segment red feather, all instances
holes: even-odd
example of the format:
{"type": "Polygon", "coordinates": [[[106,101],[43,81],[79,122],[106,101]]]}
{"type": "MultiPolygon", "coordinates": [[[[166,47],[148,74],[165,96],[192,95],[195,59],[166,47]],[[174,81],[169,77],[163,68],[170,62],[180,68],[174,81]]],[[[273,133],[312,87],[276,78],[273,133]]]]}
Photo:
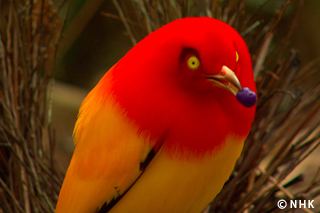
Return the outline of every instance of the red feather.
{"type": "Polygon", "coordinates": [[[171,154],[184,153],[194,156],[213,151],[224,143],[226,137],[235,136],[246,137],[250,129],[256,107],[247,108],[241,105],[232,94],[223,89],[211,86],[207,81],[200,80],[203,73],[214,74],[219,72],[223,64],[234,70],[243,87],[247,87],[255,91],[250,56],[245,43],[237,32],[228,25],[215,19],[203,17],[204,18],[190,18],[177,20],[152,33],[140,42],[125,55],[114,67],[112,71],[113,81],[111,89],[115,99],[126,112],[128,117],[140,127],[140,131],[149,134],[156,139],[166,132],[169,132],[165,147],[171,154]],[[181,57],[182,51],[194,51],[199,57],[201,61],[201,70],[193,72],[184,69],[181,57]],[[239,55],[239,61],[236,63],[236,51],[239,55]]]}

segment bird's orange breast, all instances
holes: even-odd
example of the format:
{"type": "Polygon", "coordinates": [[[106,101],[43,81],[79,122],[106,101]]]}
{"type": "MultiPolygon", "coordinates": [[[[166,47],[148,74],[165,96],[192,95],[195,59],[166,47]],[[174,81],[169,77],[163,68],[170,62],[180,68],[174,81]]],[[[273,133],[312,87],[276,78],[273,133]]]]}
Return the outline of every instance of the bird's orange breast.
{"type": "Polygon", "coordinates": [[[220,191],[223,185],[230,175],[237,160],[241,152],[243,143],[239,143],[238,139],[230,137],[224,145],[209,155],[200,158],[187,160],[173,158],[165,152],[160,151],[139,180],[135,184],[132,188],[110,212],[115,213],[132,213],[136,212],[145,213],[149,212],[160,213],[166,212],[183,213],[198,213],[202,212],[220,191]]]}

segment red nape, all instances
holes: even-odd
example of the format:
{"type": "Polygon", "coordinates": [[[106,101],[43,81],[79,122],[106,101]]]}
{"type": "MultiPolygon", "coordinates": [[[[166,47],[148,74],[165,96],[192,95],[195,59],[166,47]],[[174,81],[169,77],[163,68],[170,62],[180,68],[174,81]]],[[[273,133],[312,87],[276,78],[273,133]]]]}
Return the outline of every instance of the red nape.
{"type": "MultiPolygon", "coordinates": [[[[126,54],[114,67],[109,73],[112,77],[111,90],[115,100],[123,110],[128,118],[136,124],[141,131],[149,134],[156,139],[167,133],[167,138],[164,145],[166,149],[173,153],[177,152],[198,155],[212,151],[222,145],[227,137],[236,137],[245,138],[250,129],[256,107],[247,108],[241,105],[231,93],[221,88],[213,87],[205,91],[199,90],[194,82],[199,80],[201,75],[218,73],[222,65],[226,65],[234,70],[243,87],[248,87],[255,91],[250,58],[246,45],[238,33],[229,26],[217,20],[210,18],[186,18],[177,20],[148,35],[126,54]],[[194,74],[189,75],[181,67],[181,53],[185,48],[192,49],[198,53],[201,63],[201,69],[194,74]],[[235,62],[235,52],[239,53],[239,61],[235,62]]],[[[204,84],[208,83],[203,78],[204,84]]]]}

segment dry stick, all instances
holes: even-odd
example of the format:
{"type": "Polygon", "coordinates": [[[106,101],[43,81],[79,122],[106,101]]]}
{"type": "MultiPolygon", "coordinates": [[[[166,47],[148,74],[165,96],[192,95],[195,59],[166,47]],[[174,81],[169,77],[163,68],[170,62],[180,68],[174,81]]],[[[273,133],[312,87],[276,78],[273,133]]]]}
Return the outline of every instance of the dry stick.
{"type": "MultiPolygon", "coordinates": [[[[313,127],[302,136],[300,137],[302,138],[297,139],[297,142],[296,142],[292,145],[295,149],[296,150],[302,149],[303,147],[309,143],[310,143],[310,140],[306,142],[305,143],[306,139],[307,139],[314,133],[318,130],[319,133],[320,123],[320,119],[313,127]]],[[[313,136],[313,139],[317,137],[316,135],[314,138],[313,136]]]]}
{"type": "MultiPolygon", "coordinates": [[[[121,21],[121,18],[118,16],[114,14],[107,12],[101,12],[100,14],[105,17],[108,18],[115,19],[113,20],[121,21]]],[[[128,23],[138,25],[137,23],[134,23],[130,21],[128,21],[128,23]]]]}
{"type": "MultiPolygon", "coordinates": [[[[7,35],[7,39],[10,41],[7,46],[10,48],[12,54],[9,55],[10,59],[8,59],[11,63],[11,67],[12,67],[11,71],[12,76],[11,81],[11,87],[8,87],[11,89],[11,93],[12,97],[15,93],[16,94],[13,89],[14,89],[14,74],[16,74],[18,65],[16,64],[18,63],[16,58],[17,46],[17,42],[18,44],[17,37],[14,35],[18,32],[12,28],[14,21],[18,18],[14,16],[14,13],[15,9],[12,5],[9,10],[8,22],[7,29],[8,34],[7,35]],[[13,39],[11,42],[10,38],[12,34],[13,39]]],[[[30,205],[29,195],[28,182],[25,169],[21,164],[20,167],[20,175],[22,186],[22,192],[24,200],[24,209],[27,213],[31,212],[30,205]]],[[[15,144],[15,149],[19,158],[23,160],[23,156],[21,148],[19,145],[15,144]]],[[[19,120],[18,122],[18,117],[14,110],[12,110],[14,117],[16,128],[18,128],[19,120]]],[[[13,96],[10,103],[14,106],[16,102],[14,101],[16,100],[13,96]]]]}
{"type": "MultiPolygon", "coordinates": [[[[295,197],[290,191],[283,187],[280,183],[282,181],[280,181],[276,179],[270,175],[269,175],[259,168],[258,169],[262,174],[267,176],[269,181],[275,185],[273,186],[275,186],[289,198],[292,199],[296,198],[295,197]]],[[[312,213],[312,211],[308,209],[303,209],[301,210],[307,213],[312,213]]]]}
{"type": "MultiPolygon", "coordinates": [[[[280,181],[277,180],[271,176],[268,177],[270,181],[274,184],[275,184],[276,187],[282,191],[285,195],[291,199],[294,199],[294,195],[288,190],[284,188],[284,187],[279,184],[280,181]]],[[[310,210],[306,208],[301,210],[307,213],[312,213],[314,212],[310,210]]]]}
{"type": "MultiPolygon", "coordinates": [[[[239,202],[243,204],[239,206],[243,206],[245,204],[243,203],[244,201],[249,199],[250,201],[250,197],[253,197],[253,192],[255,192],[257,188],[261,187],[266,180],[266,178],[262,178],[264,177],[260,178],[258,182],[256,183],[254,188],[246,195],[246,197],[243,202],[239,202]]],[[[271,175],[272,172],[273,174],[274,169],[269,169],[267,170],[269,175],[271,175]]],[[[281,159],[283,160],[285,155],[286,157],[288,153],[285,154],[281,155],[282,157],[281,159]]],[[[278,161],[278,164],[277,165],[282,162],[283,161],[278,161]]],[[[285,145],[281,146],[284,147],[284,146],[285,145]]],[[[273,167],[276,168],[276,166],[273,167]]]]}
{"type": "Polygon", "coordinates": [[[269,48],[273,37],[273,33],[271,32],[270,32],[265,35],[264,43],[263,41],[263,43],[258,54],[258,55],[255,66],[254,67],[254,73],[255,79],[259,76],[262,69],[263,69],[263,65],[265,60],[268,53],[269,48]]]}
{"type": "Polygon", "coordinates": [[[136,2],[138,3],[141,9],[143,14],[144,14],[145,24],[146,24],[147,32],[150,33],[152,32],[152,26],[150,18],[147,12],[147,9],[145,4],[143,0],[137,0],[136,2]]]}
{"type": "Polygon", "coordinates": [[[260,72],[263,67],[263,63],[268,52],[268,49],[273,36],[273,33],[275,29],[278,25],[288,7],[292,2],[292,0],[287,0],[286,2],[282,3],[281,7],[278,10],[276,14],[273,19],[273,20],[270,24],[270,28],[265,37],[265,40],[260,51],[259,52],[257,61],[254,69],[255,77],[259,76],[260,72]]]}
{"type": "MultiPolygon", "coordinates": [[[[26,143],[27,142],[23,143],[23,148],[24,154],[29,165],[31,173],[31,177],[33,178],[33,183],[36,185],[34,186],[38,194],[40,194],[42,197],[43,195],[40,185],[40,181],[36,171],[36,167],[35,163],[32,159],[28,150],[28,146],[27,148],[26,143]]],[[[23,142],[23,139],[20,135],[20,138],[23,142]]],[[[51,207],[49,208],[53,210],[52,206],[48,206],[51,207]]]]}
{"type": "Polygon", "coordinates": [[[261,25],[261,22],[259,21],[255,21],[253,24],[248,27],[241,33],[243,37],[244,37],[254,30],[261,25]]]}
{"type": "Polygon", "coordinates": [[[303,80],[308,77],[310,80],[311,76],[313,78],[315,76],[313,72],[312,74],[312,69],[316,72],[318,73],[318,71],[315,66],[320,64],[320,57],[318,57],[313,60],[309,62],[304,66],[301,69],[300,73],[295,76],[295,80],[296,79],[303,81],[303,80]]]}
{"type": "MultiPolygon", "coordinates": [[[[319,167],[310,183],[309,187],[307,187],[304,191],[307,193],[313,189],[315,185],[316,186],[318,185],[319,187],[319,184],[317,184],[318,181],[317,180],[320,176],[320,165],[319,167]]],[[[319,181],[320,183],[320,180],[319,181]]]]}
{"type": "Polygon", "coordinates": [[[313,142],[310,146],[310,148],[312,144],[315,144],[310,150],[306,152],[302,152],[301,155],[302,157],[297,161],[297,165],[298,165],[304,161],[302,160],[304,160],[312,153],[320,146],[320,134],[318,137],[311,140],[309,140],[313,142]]]}
{"type": "MultiPolygon", "coordinates": [[[[261,175],[262,173],[263,175],[263,176],[266,180],[268,179],[274,184],[270,186],[266,186],[262,187],[261,188],[260,192],[256,192],[258,193],[258,195],[254,197],[252,195],[252,199],[248,201],[249,202],[243,204],[241,211],[245,211],[249,209],[250,208],[252,203],[254,203],[258,198],[259,200],[260,196],[265,194],[269,191],[276,186],[281,190],[282,187],[279,185],[279,181],[278,181],[269,174],[258,167],[257,169],[261,175]]],[[[287,189],[285,193],[290,199],[293,199],[294,197],[287,189]]],[[[267,183],[263,184],[266,185],[266,184],[267,183]]]]}
{"type": "MultiPolygon", "coordinates": [[[[283,119],[278,124],[283,126],[283,131],[279,133],[283,133],[273,138],[274,141],[279,141],[281,136],[286,134],[287,129],[292,129],[294,124],[298,124],[297,125],[300,123],[291,123],[285,121],[289,120],[287,119],[292,117],[293,118],[298,116],[296,115],[303,114],[304,118],[305,116],[305,112],[303,112],[303,107],[304,109],[307,105],[310,109],[310,103],[311,103],[315,100],[313,99],[308,98],[308,95],[310,98],[310,93],[312,92],[305,92],[302,97],[298,99],[299,103],[298,101],[283,117],[283,119]],[[302,101],[303,99],[303,103],[302,101]]],[[[312,111],[309,113],[308,113],[310,120],[306,120],[306,124],[302,126],[304,127],[311,123],[313,117],[317,117],[316,116],[320,108],[320,106],[318,110],[315,106],[312,111]],[[313,113],[312,114],[312,115],[309,114],[313,113]]],[[[303,139],[304,138],[300,138],[298,141],[301,139],[303,139]]]]}
{"type": "Polygon", "coordinates": [[[120,5],[117,0],[113,0],[113,3],[115,6],[124,25],[128,34],[129,34],[129,37],[133,45],[135,45],[137,42],[134,36],[128,23],[126,18],[120,5]]]}
{"type": "MultiPolygon", "coordinates": [[[[33,41],[29,35],[30,26],[29,28],[30,18],[16,18],[16,12],[11,4],[9,4],[11,21],[14,20],[14,24],[8,22],[2,33],[7,32],[5,37],[1,37],[5,47],[6,55],[1,57],[4,75],[0,85],[6,90],[3,94],[3,98],[0,103],[4,113],[8,113],[5,117],[4,123],[0,121],[1,132],[8,131],[3,135],[4,141],[10,142],[12,146],[17,146],[9,153],[16,158],[11,158],[12,163],[9,166],[9,171],[7,185],[10,190],[15,191],[14,195],[16,200],[21,203],[26,202],[23,188],[27,186],[30,210],[24,205],[24,211],[30,212],[31,210],[40,212],[49,211],[53,211],[53,208],[49,208],[46,203],[50,203],[49,197],[44,194],[43,188],[39,189],[45,184],[41,176],[35,177],[34,172],[37,176],[41,171],[40,166],[36,163],[41,159],[37,156],[43,157],[37,153],[43,152],[43,147],[39,146],[38,142],[42,140],[42,130],[37,128],[44,122],[43,117],[44,110],[47,107],[38,104],[45,99],[45,95],[42,91],[45,87],[41,68],[45,59],[44,57],[36,58],[39,62],[33,62],[40,65],[30,64],[28,59],[32,59],[32,54],[30,54],[31,47],[30,43],[37,43],[42,46],[46,39],[45,33],[39,39],[37,35],[33,41]],[[17,142],[7,139],[7,137],[18,137],[17,142]],[[31,113],[21,111],[22,108],[30,109],[31,113]],[[36,197],[33,189],[38,191],[37,195],[41,195],[36,197]],[[24,171],[18,170],[24,166],[24,171]],[[40,187],[36,186],[39,180],[40,187]],[[23,180],[25,175],[27,181],[23,180]],[[19,188],[23,190],[19,193],[19,188]],[[23,158],[23,164],[20,158],[23,158]],[[30,158],[32,162],[27,158],[30,158]]],[[[44,70],[44,78],[50,77],[47,70],[44,70]]],[[[18,6],[25,6],[25,4],[17,5],[18,6]]],[[[17,207],[12,206],[13,210],[17,207]]],[[[32,1],[26,3],[32,4],[32,1]]],[[[21,14],[27,17],[29,15],[21,14]]],[[[38,48],[39,51],[43,52],[38,48]]]]}
{"type": "MultiPolygon", "coordinates": [[[[291,167],[287,167],[289,168],[285,171],[287,172],[281,172],[283,173],[281,177],[281,174],[279,178],[282,179],[286,177],[291,174],[292,171],[299,165],[300,165],[301,161],[302,163],[304,159],[305,161],[305,158],[309,156],[320,144],[316,142],[314,146],[301,158],[297,157],[298,161],[294,163],[291,167]]],[[[294,199],[290,196],[287,196],[292,199],[294,199]]],[[[301,154],[302,154],[306,152],[301,152],[301,154]]],[[[266,172],[262,172],[265,174],[266,174],[266,172]]],[[[269,177],[272,177],[270,174],[269,177]]],[[[315,141],[318,139],[314,140],[315,141]]],[[[278,183],[280,182],[279,180],[278,183]]]]}
{"type": "MultiPolygon", "coordinates": [[[[281,118],[273,121],[273,119],[276,115],[275,113],[276,111],[277,110],[273,109],[277,107],[277,105],[271,109],[270,108],[269,114],[265,121],[266,121],[260,129],[266,130],[271,133],[272,132],[274,132],[273,138],[269,140],[268,145],[273,147],[275,143],[276,143],[282,139],[283,135],[287,134],[287,129],[289,125],[292,129],[292,126],[290,126],[290,123],[286,123],[287,120],[292,117],[297,110],[298,105],[302,103],[299,99],[297,102],[293,104],[284,115],[282,119],[281,118]],[[279,131],[274,131],[277,129],[279,131]],[[268,122],[270,122],[269,126],[268,122]],[[281,127],[281,128],[278,127],[282,126],[281,127]]],[[[276,100],[277,102],[281,102],[280,98],[275,97],[277,98],[276,100]]],[[[272,95],[276,94],[276,92],[272,94],[272,95]]],[[[289,93],[284,93],[287,94],[289,93]]],[[[270,100],[272,99],[267,99],[270,100]]],[[[286,147],[285,145],[284,148],[286,147]]]]}
{"type": "Polygon", "coordinates": [[[297,128],[291,137],[284,142],[282,147],[284,148],[282,150],[280,147],[279,151],[278,151],[270,162],[274,162],[272,164],[270,163],[267,168],[268,168],[268,170],[274,171],[280,163],[283,160],[290,150],[285,148],[287,147],[287,146],[293,142],[293,141],[297,136],[299,132],[301,132],[304,127],[312,120],[313,116],[317,114],[318,110],[316,107],[315,110],[308,114],[308,115],[301,123],[297,128]]]}
{"type": "Polygon", "coordinates": [[[24,211],[17,200],[16,199],[15,197],[12,193],[12,192],[8,187],[6,183],[1,179],[3,178],[0,178],[0,184],[1,186],[9,196],[11,200],[12,200],[14,205],[18,210],[19,212],[24,213],[24,211]]]}
{"type": "MultiPolygon", "coordinates": [[[[44,14],[49,11],[45,11],[49,9],[45,8],[44,2],[42,0],[40,7],[41,7],[40,16],[37,16],[34,21],[37,25],[38,26],[37,29],[45,27],[44,24],[44,14]]],[[[36,34],[37,41],[35,42],[38,43],[40,46],[41,44],[45,38],[44,39],[43,34],[39,33],[41,32],[39,30],[36,34]]],[[[45,200],[49,208],[49,209],[53,210],[53,208],[49,201],[48,203],[48,198],[42,191],[38,190],[38,192],[45,200]]],[[[43,150],[43,149],[42,145],[41,147],[34,148],[34,151],[35,157],[38,156],[36,150],[43,150]]],[[[39,93],[35,98],[39,99],[41,94],[39,93]]],[[[38,79],[37,83],[40,84],[41,84],[41,79],[38,79]]],[[[39,183],[35,185],[38,185],[40,184],[40,180],[38,181],[39,183]]],[[[38,52],[37,55],[39,55],[42,53],[38,52]]],[[[35,140],[36,136],[34,136],[33,140],[35,140]]],[[[33,107],[36,107],[36,105],[33,105],[33,107]]],[[[36,165],[34,165],[34,168],[36,168],[36,165]]],[[[39,140],[41,141],[42,139],[40,138],[39,140]]],[[[42,85],[38,85],[38,87],[40,86],[42,85]]],[[[37,177],[34,178],[38,179],[37,177]]],[[[34,163],[32,162],[31,162],[32,164],[34,163]]],[[[32,132],[34,132],[33,130],[32,132]]],[[[40,135],[39,137],[41,137],[40,135]]],[[[34,144],[36,144],[35,142],[34,144]]],[[[37,186],[36,188],[38,188],[37,186]]]]}
{"type": "MultiPolygon", "coordinates": [[[[101,12],[100,14],[105,17],[108,18],[110,18],[118,21],[122,21],[122,19],[117,15],[107,12],[101,12]]],[[[140,24],[131,20],[127,20],[128,24],[130,24],[138,28],[142,29],[144,28],[140,26],[140,24]]]]}

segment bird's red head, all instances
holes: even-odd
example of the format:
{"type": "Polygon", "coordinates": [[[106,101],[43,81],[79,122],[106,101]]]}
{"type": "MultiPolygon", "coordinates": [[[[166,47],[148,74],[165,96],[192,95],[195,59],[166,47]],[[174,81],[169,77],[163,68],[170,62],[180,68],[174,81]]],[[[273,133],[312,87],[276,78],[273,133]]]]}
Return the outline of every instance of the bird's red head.
{"type": "Polygon", "coordinates": [[[204,17],[179,19],[166,25],[147,36],[125,55],[114,67],[111,74],[113,79],[112,90],[115,99],[124,110],[129,118],[133,120],[142,132],[146,133],[155,138],[159,138],[163,134],[167,134],[166,148],[170,150],[181,150],[185,153],[201,153],[211,151],[223,144],[227,137],[238,137],[245,138],[250,129],[256,106],[251,106],[255,101],[255,86],[251,64],[250,56],[245,43],[239,34],[227,24],[212,18],[204,17]],[[243,97],[243,93],[252,97],[243,97]]]}

